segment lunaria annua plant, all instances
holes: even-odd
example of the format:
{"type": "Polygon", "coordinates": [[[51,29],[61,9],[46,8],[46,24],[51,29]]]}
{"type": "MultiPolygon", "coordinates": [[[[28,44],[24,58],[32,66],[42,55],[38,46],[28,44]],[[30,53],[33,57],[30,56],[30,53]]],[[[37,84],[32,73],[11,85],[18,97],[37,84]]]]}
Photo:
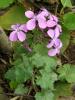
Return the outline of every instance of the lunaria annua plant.
{"type": "Polygon", "coordinates": [[[59,26],[59,22],[58,17],[57,17],[45,9],[44,8],[42,9],[37,13],[32,12],[34,11],[29,10],[25,12],[25,16],[30,19],[26,22],[27,23],[21,25],[19,24],[13,25],[11,26],[12,30],[12,32],[10,34],[9,39],[12,41],[16,41],[18,40],[22,42],[26,39],[26,33],[29,31],[31,31],[35,29],[36,28],[40,28],[40,30],[44,30],[42,31],[46,30],[46,34],[48,35],[50,39],[49,40],[49,44],[48,42],[47,48],[49,49],[48,54],[50,56],[55,56],[55,55],[60,53],[60,50],[62,46],[62,43],[60,39],[59,38],[60,34],[61,36],[62,30],[62,29],[60,25],[59,26]]]}

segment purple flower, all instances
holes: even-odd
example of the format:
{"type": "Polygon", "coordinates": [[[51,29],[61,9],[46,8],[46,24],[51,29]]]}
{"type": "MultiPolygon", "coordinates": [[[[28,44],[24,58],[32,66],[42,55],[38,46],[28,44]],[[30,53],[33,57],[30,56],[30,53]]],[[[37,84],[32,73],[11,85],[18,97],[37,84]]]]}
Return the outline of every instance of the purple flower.
{"type": "Polygon", "coordinates": [[[12,41],[17,41],[18,40],[22,42],[26,39],[26,34],[25,34],[27,31],[26,25],[25,24],[21,25],[19,24],[15,24],[17,25],[12,25],[11,27],[13,31],[10,33],[9,39],[12,41]]]}
{"type": "Polygon", "coordinates": [[[60,49],[62,46],[62,41],[61,43],[60,39],[58,39],[62,31],[62,29],[60,25],[58,23],[58,18],[56,16],[52,15],[51,16],[50,14],[49,19],[47,22],[47,27],[49,27],[48,31],[47,32],[47,33],[50,38],[50,42],[48,43],[47,48],[51,49],[48,51],[48,55],[51,56],[55,56],[55,55],[60,53],[60,49]]]}
{"type": "MultiPolygon", "coordinates": [[[[29,19],[26,24],[21,25],[19,24],[13,25],[11,26],[12,30],[12,32],[10,34],[9,39],[12,41],[16,41],[18,40],[22,42],[26,39],[26,34],[25,34],[28,30],[32,30],[36,28],[40,28],[40,30],[41,30],[45,33],[47,29],[47,34],[45,35],[48,35],[50,39],[48,44],[47,47],[49,49],[48,54],[50,56],[54,56],[60,53],[60,50],[62,46],[62,42],[60,41],[59,36],[61,35],[62,29],[58,22],[58,17],[57,17],[44,8],[41,8],[41,9],[37,14],[30,10],[26,11],[25,14],[26,17],[29,18],[29,19]]],[[[27,47],[28,50],[31,51],[31,49],[27,47]]]]}
{"type": "Polygon", "coordinates": [[[57,27],[61,34],[62,30],[62,29],[60,25],[58,24],[57,23],[57,27]]]}
{"type": "Polygon", "coordinates": [[[57,22],[56,22],[52,20],[48,20],[47,23],[47,27],[53,27],[57,25],[57,22]]]}
{"type": "Polygon", "coordinates": [[[50,39],[50,43],[48,43],[47,48],[51,48],[54,44],[56,40],[60,35],[60,29],[57,25],[54,31],[54,29],[49,29],[47,32],[48,36],[52,39],[50,39]]]}
{"type": "Polygon", "coordinates": [[[60,39],[56,39],[55,44],[54,42],[54,47],[58,49],[60,49],[62,47],[62,43],[60,39]]]}
{"type": "Polygon", "coordinates": [[[26,24],[28,30],[33,30],[37,25],[38,22],[38,26],[42,29],[45,29],[47,27],[45,15],[46,17],[48,12],[45,11],[47,10],[43,10],[43,11],[36,15],[37,14],[33,14],[35,13],[31,11],[26,11],[25,14],[26,17],[30,18],[30,19],[26,24]]]}
{"type": "Polygon", "coordinates": [[[39,13],[41,13],[41,16],[48,17],[50,13],[48,12],[49,11],[44,8],[40,9],[43,10],[39,13]]]}
{"type": "Polygon", "coordinates": [[[55,55],[60,53],[60,49],[62,46],[62,41],[61,43],[60,39],[56,39],[56,40],[53,46],[55,47],[53,48],[48,51],[48,55],[51,56],[55,56],[55,55]]]}
{"type": "Polygon", "coordinates": [[[51,49],[48,51],[48,55],[51,56],[56,56],[56,53],[57,55],[60,51],[56,48],[57,49],[51,49]]]}
{"type": "Polygon", "coordinates": [[[29,10],[25,12],[25,16],[28,18],[32,18],[36,15],[33,14],[35,13],[33,12],[29,10]]]}
{"type": "Polygon", "coordinates": [[[58,23],[58,18],[50,13],[48,17],[47,23],[47,27],[50,27],[51,28],[57,25],[58,23]]]}
{"type": "Polygon", "coordinates": [[[50,13],[50,16],[49,14],[48,19],[54,21],[58,23],[58,17],[50,13]]]}
{"type": "Polygon", "coordinates": [[[34,12],[30,11],[26,11],[25,13],[26,17],[28,17],[30,19],[26,24],[28,30],[33,30],[33,29],[37,27],[35,26],[39,26],[40,29],[41,27],[42,31],[44,29],[48,29],[47,34],[50,38],[50,42],[48,43],[47,48],[51,49],[48,51],[48,55],[51,56],[56,56],[54,55],[59,54],[60,50],[60,49],[62,46],[62,42],[58,39],[62,31],[62,29],[60,25],[58,23],[58,17],[57,17],[46,10],[47,9],[41,8],[41,11],[38,12],[38,14],[34,14],[34,12]]]}

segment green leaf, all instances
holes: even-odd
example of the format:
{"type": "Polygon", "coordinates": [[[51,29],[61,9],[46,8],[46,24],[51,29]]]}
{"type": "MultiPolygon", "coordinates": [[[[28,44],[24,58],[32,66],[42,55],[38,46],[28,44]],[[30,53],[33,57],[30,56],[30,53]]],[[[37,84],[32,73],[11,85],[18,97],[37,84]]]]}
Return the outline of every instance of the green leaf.
{"type": "MultiPolygon", "coordinates": [[[[19,24],[24,23],[28,20],[27,19],[24,14],[25,13],[25,9],[21,6],[15,6],[13,7],[3,15],[1,16],[0,17],[0,26],[1,26],[5,29],[10,29],[10,26],[13,24],[21,23],[19,24]]],[[[11,1],[12,0],[10,0],[10,1],[11,1]]]]}
{"type": "Polygon", "coordinates": [[[11,89],[14,89],[18,86],[16,85],[22,84],[22,83],[27,81],[28,80],[32,78],[33,67],[32,67],[28,57],[24,54],[23,55],[22,53],[21,58],[16,59],[14,63],[13,62],[13,67],[8,70],[5,75],[5,78],[9,80],[10,81],[9,85],[10,84],[11,89]]]}
{"type": "Polygon", "coordinates": [[[32,32],[33,32],[34,37],[33,37],[33,43],[34,43],[32,46],[32,47],[35,50],[35,53],[38,48],[39,51],[42,51],[41,53],[44,54],[43,52],[47,53],[47,49],[46,46],[48,42],[48,38],[46,38],[44,37],[44,32],[41,30],[40,29],[34,29],[32,32]],[[43,50],[43,51],[42,51],[43,50]]]}
{"type": "MultiPolygon", "coordinates": [[[[25,73],[23,68],[21,67],[17,67],[17,66],[14,68],[10,68],[12,69],[8,70],[5,76],[8,80],[15,81],[18,83],[24,82],[25,78],[25,73]]],[[[21,66],[24,64],[20,65],[21,66]]]]}
{"type": "Polygon", "coordinates": [[[12,90],[16,88],[18,84],[15,80],[13,80],[9,82],[9,85],[12,90]]]}
{"type": "Polygon", "coordinates": [[[46,47],[45,48],[45,44],[41,43],[40,45],[39,43],[33,46],[33,52],[35,52],[35,53],[31,58],[32,63],[35,67],[39,68],[37,67],[45,67],[45,70],[50,71],[51,69],[56,67],[57,65],[57,61],[55,57],[49,57],[48,55],[48,51],[46,47]]]}
{"type": "Polygon", "coordinates": [[[68,64],[66,64],[62,66],[58,69],[59,77],[60,80],[64,80],[69,73],[70,69],[70,65],[68,64]]]}
{"type": "Polygon", "coordinates": [[[27,78],[25,74],[26,74],[23,67],[23,63],[21,66],[22,67],[15,67],[15,78],[18,83],[21,83],[27,80],[27,78]]]}
{"type": "Polygon", "coordinates": [[[34,54],[31,58],[32,64],[33,65],[38,68],[40,67],[44,67],[46,71],[50,71],[49,72],[57,66],[57,63],[55,58],[50,58],[50,57],[46,55],[42,55],[38,53],[34,54]]]}
{"type": "Polygon", "coordinates": [[[48,56],[44,56],[45,65],[44,69],[45,71],[50,72],[50,71],[55,69],[57,65],[57,59],[55,58],[51,58],[48,56]]]}
{"type": "Polygon", "coordinates": [[[72,7],[72,5],[71,0],[61,0],[61,2],[64,8],[65,7],[72,7]]]}
{"type": "Polygon", "coordinates": [[[42,92],[37,92],[35,96],[35,99],[38,100],[54,100],[54,96],[52,92],[50,91],[44,91],[42,92]]]}
{"type": "MultiPolygon", "coordinates": [[[[69,29],[67,30],[75,30],[75,13],[70,12],[65,14],[64,14],[63,18],[64,24],[65,27],[69,29]]],[[[67,1],[68,1],[69,0],[67,0],[67,1]]]]}
{"type": "Polygon", "coordinates": [[[42,55],[47,55],[48,53],[48,49],[46,48],[46,44],[45,46],[42,42],[42,44],[34,44],[33,49],[33,51],[42,55]]]}
{"type": "Polygon", "coordinates": [[[5,75],[5,78],[9,80],[15,80],[15,77],[12,75],[16,75],[15,74],[14,68],[12,68],[8,70],[5,75]]]}
{"type": "Polygon", "coordinates": [[[33,77],[32,76],[33,71],[33,67],[28,57],[24,54],[22,56],[24,66],[23,70],[25,71],[25,76],[29,78],[33,77]]]}
{"type": "Polygon", "coordinates": [[[15,65],[20,65],[22,61],[20,58],[16,58],[18,59],[13,62],[12,61],[12,65],[17,66],[15,65]]]}
{"type": "Polygon", "coordinates": [[[59,76],[59,79],[63,80],[64,79],[69,83],[75,83],[75,65],[68,64],[64,64],[66,65],[62,65],[64,66],[58,69],[59,76]]]}
{"type": "Polygon", "coordinates": [[[6,8],[7,7],[15,1],[13,0],[0,0],[0,10],[2,8],[6,8]]]}
{"type": "Polygon", "coordinates": [[[21,57],[22,52],[23,53],[27,53],[26,52],[25,48],[24,48],[22,43],[20,42],[17,42],[13,43],[13,48],[15,53],[14,54],[15,58],[18,57],[16,58],[21,57]]]}
{"type": "Polygon", "coordinates": [[[35,44],[41,42],[42,42],[43,34],[43,32],[42,31],[38,29],[35,29],[32,31],[34,35],[34,40],[35,44]]]}
{"type": "Polygon", "coordinates": [[[37,77],[36,84],[38,85],[43,89],[49,89],[53,90],[54,88],[54,83],[57,79],[57,77],[56,73],[53,72],[49,73],[43,70],[39,71],[41,72],[41,75],[37,77]]]}
{"type": "Polygon", "coordinates": [[[61,49],[61,53],[62,53],[68,48],[70,41],[70,35],[69,31],[67,31],[63,26],[63,31],[61,36],[60,37],[61,40],[63,45],[61,49]]]}
{"type": "Polygon", "coordinates": [[[5,75],[5,78],[9,80],[10,82],[11,89],[12,88],[16,87],[13,85],[17,83],[17,85],[27,81],[27,80],[31,79],[33,70],[33,66],[32,66],[29,58],[27,58],[29,57],[24,54],[21,54],[19,58],[18,59],[14,59],[16,60],[12,63],[13,67],[8,70],[5,75]]]}
{"type": "Polygon", "coordinates": [[[70,83],[75,83],[75,65],[73,66],[71,66],[71,68],[69,72],[69,74],[70,75],[66,76],[66,80],[70,83]]]}
{"type": "MultiPolygon", "coordinates": [[[[64,82],[57,82],[55,85],[55,89],[54,93],[56,98],[57,98],[60,96],[71,96],[72,94],[72,84],[71,84],[64,82]]],[[[58,100],[59,99],[57,99],[57,100],[58,100]]]]}
{"type": "Polygon", "coordinates": [[[45,62],[44,61],[44,57],[41,56],[41,55],[37,53],[35,54],[30,58],[32,62],[33,65],[38,68],[44,66],[45,62]]]}
{"type": "Polygon", "coordinates": [[[27,67],[24,66],[23,63],[21,64],[17,66],[17,65],[8,70],[6,74],[5,73],[5,78],[13,82],[15,82],[19,84],[23,82],[25,82],[30,78],[31,78],[32,73],[30,72],[32,72],[31,68],[27,67]]]}
{"type": "Polygon", "coordinates": [[[15,90],[15,94],[23,95],[24,94],[28,92],[28,89],[23,86],[25,85],[21,84],[20,85],[19,84],[15,90]]]}

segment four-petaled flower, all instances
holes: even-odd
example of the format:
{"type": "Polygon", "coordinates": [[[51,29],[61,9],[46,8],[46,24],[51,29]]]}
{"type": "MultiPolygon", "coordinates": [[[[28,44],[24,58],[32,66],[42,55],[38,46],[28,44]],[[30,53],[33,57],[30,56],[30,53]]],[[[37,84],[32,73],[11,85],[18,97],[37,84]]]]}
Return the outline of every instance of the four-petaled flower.
{"type": "Polygon", "coordinates": [[[60,49],[62,46],[62,41],[61,43],[60,39],[56,39],[56,40],[53,45],[53,48],[48,51],[48,55],[51,56],[55,56],[55,55],[60,53],[60,49]]]}
{"type": "Polygon", "coordinates": [[[27,31],[26,25],[25,24],[21,25],[19,24],[15,24],[17,25],[13,25],[11,26],[12,32],[10,34],[9,39],[12,41],[17,41],[18,40],[22,42],[26,39],[26,34],[25,34],[27,31]]]}
{"type": "Polygon", "coordinates": [[[33,30],[38,24],[39,28],[44,29],[48,26],[47,25],[46,18],[45,18],[48,14],[49,13],[45,10],[41,10],[43,11],[38,13],[40,14],[34,14],[34,12],[30,11],[26,11],[25,14],[25,16],[29,18],[30,19],[26,24],[28,30],[33,30]]]}
{"type": "Polygon", "coordinates": [[[54,44],[56,40],[60,35],[62,31],[61,28],[60,24],[59,26],[58,24],[55,29],[49,29],[47,32],[47,33],[50,38],[50,43],[48,43],[47,48],[51,48],[54,44]]]}

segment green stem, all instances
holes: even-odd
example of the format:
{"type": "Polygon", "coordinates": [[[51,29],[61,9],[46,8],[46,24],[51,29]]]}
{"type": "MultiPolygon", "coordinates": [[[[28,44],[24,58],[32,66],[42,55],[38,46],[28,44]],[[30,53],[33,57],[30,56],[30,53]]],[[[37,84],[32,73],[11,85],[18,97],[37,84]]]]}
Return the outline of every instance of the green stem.
{"type": "Polygon", "coordinates": [[[60,12],[60,14],[61,16],[64,12],[64,8],[63,6],[60,12]]]}

